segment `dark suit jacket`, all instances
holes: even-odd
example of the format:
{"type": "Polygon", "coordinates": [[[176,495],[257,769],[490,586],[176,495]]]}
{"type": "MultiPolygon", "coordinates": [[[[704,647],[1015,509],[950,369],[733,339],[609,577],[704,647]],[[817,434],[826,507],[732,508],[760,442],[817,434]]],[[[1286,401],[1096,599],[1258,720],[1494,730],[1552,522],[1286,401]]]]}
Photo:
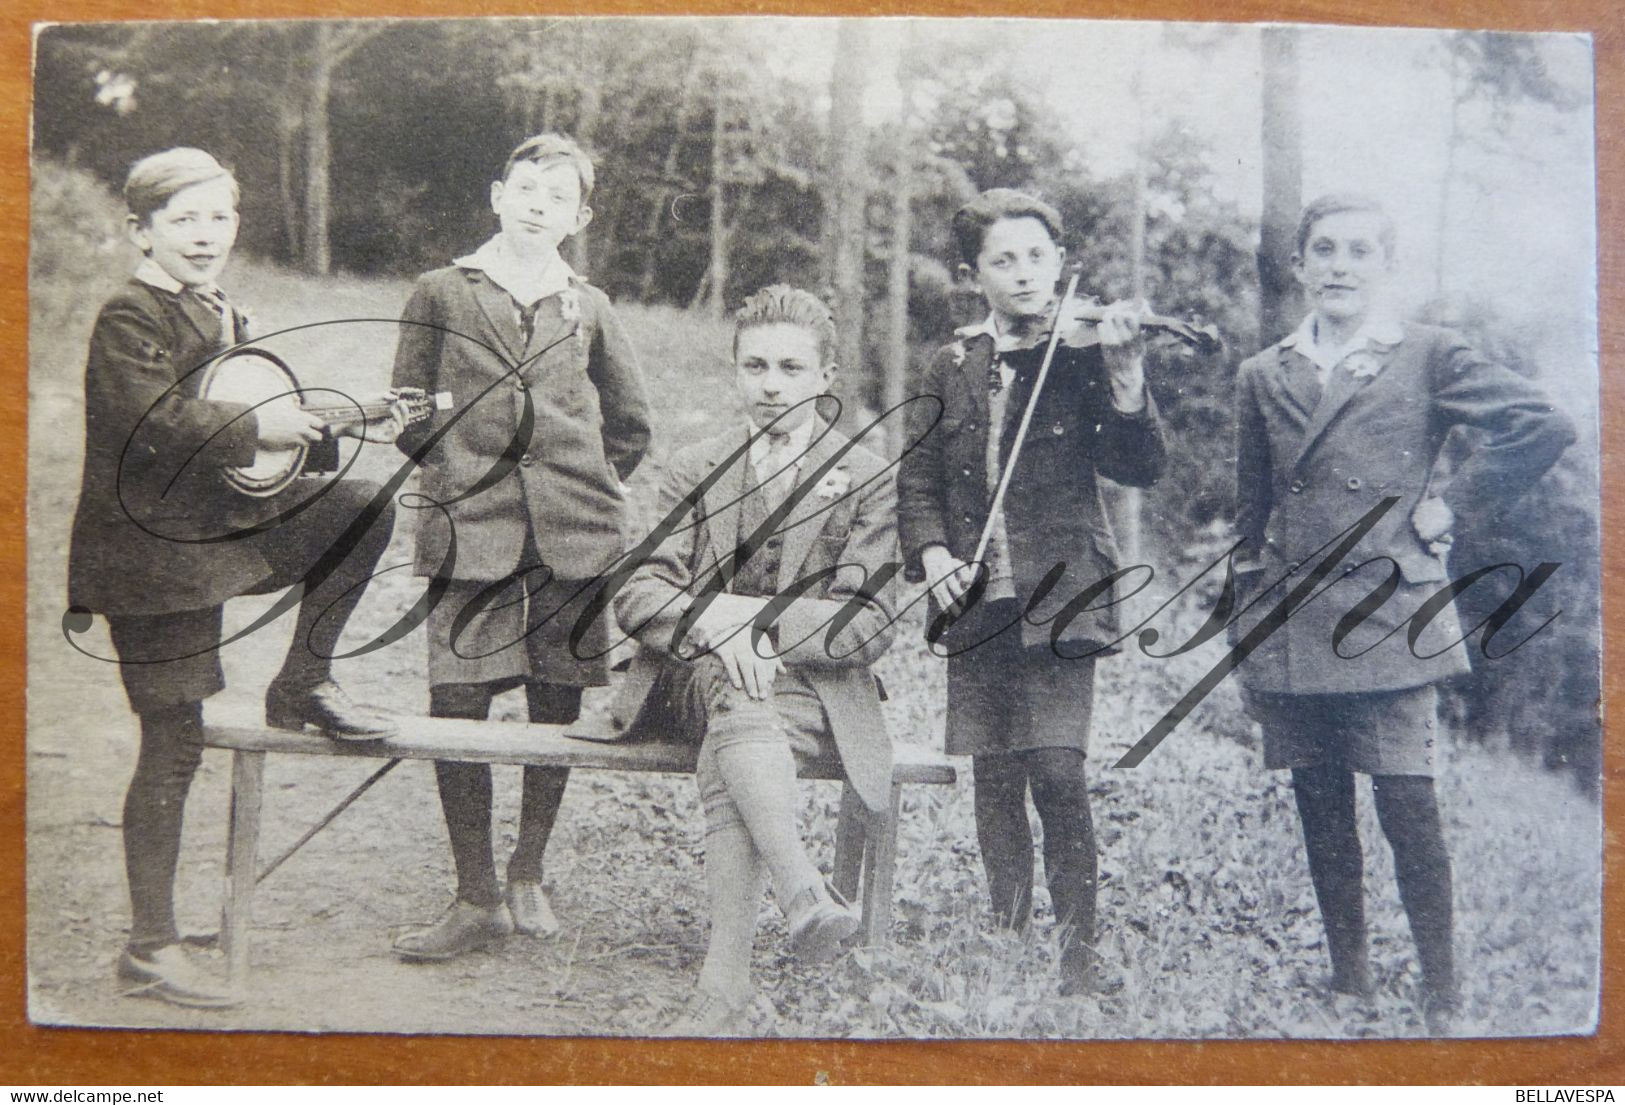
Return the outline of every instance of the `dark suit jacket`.
{"type": "MultiPolygon", "coordinates": [[[[848,779],[870,809],[883,810],[889,802],[892,762],[876,684],[868,668],[891,643],[896,608],[894,574],[896,564],[895,491],[884,461],[866,449],[854,445],[836,464],[830,496],[814,491],[801,500],[782,526],[783,542],[778,583],[781,593],[798,581],[840,567],[792,601],[775,622],[783,663],[802,672],[822,703],[848,779]],[[849,608],[856,612],[829,641],[826,623],[849,608]],[[864,580],[885,578],[888,584],[869,594],[864,580]]],[[[642,645],[619,700],[618,721],[638,721],[632,737],[660,735],[661,718],[635,710],[665,664],[685,663],[670,653],[674,630],[689,601],[713,577],[717,564],[732,557],[739,537],[738,481],[732,473],[749,459],[742,451],[731,467],[688,511],[691,522],[670,535],[636,570],[614,600],[621,629],[642,645]]],[[[742,429],[681,450],[672,458],[663,482],[659,514],[662,518],[693,497],[694,490],[748,440],[742,429]]],[[[809,479],[849,441],[841,432],[819,425],[799,472],[809,479]]]]}
{"type": "MultiPolygon", "coordinates": [[[[1570,421],[1524,378],[1479,356],[1457,334],[1436,327],[1406,324],[1397,344],[1372,343],[1366,374],[1358,377],[1342,366],[1333,370],[1317,405],[1312,362],[1282,343],[1243,362],[1238,373],[1238,526],[1244,545],[1236,567],[1260,570],[1241,591],[1243,602],[1286,577],[1236,622],[1235,634],[1244,633],[1298,581],[1318,550],[1390,495],[1399,500],[1321,585],[1329,589],[1297,612],[1241,665],[1245,686],[1263,692],[1309,694],[1403,689],[1467,670],[1466,650],[1459,646],[1422,658],[1409,648],[1405,622],[1448,581],[1445,561],[1431,554],[1414,533],[1410,514],[1425,494],[1445,435],[1458,424],[1483,431],[1483,438],[1446,487],[1432,488],[1458,516],[1488,512],[1508,503],[1547,470],[1576,437],[1570,421]],[[1331,637],[1341,618],[1388,574],[1390,560],[1401,576],[1396,592],[1332,654],[1331,637]],[[1345,571],[1373,558],[1388,558],[1345,577],[1345,571]]],[[[1418,644],[1416,652],[1433,652],[1461,635],[1453,610],[1446,608],[1418,644]]]]}
{"type": "Polygon", "coordinates": [[[623,482],[643,459],[650,437],[648,405],[632,348],[603,291],[574,279],[565,293],[542,300],[529,346],[523,344],[511,296],[478,269],[453,266],[423,274],[405,309],[394,369],[394,384],[450,393],[453,406],[405,433],[398,444],[410,454],[432,433],[454,421],[451,429],[425,460],[421,492],[447,507],[418,512],[417,573],[438,575],[455,527],[456,557],[452,578],[482,580],[503,578],[517,567],[529,531],[544,562],[566,579],[589,579],[604,570],[625,550],[623,482]],[[528,399],[533,422],[521,426],[528,399]]]}
{"type": "MultiPolygon", "coordinates": [[[[1024,605],[1053,567],[1064,565],[1064,572],[1022,627],[1023,642],[1030,647],[1051,643],[1049,620],[1075,597],[1119,569],[1120,558],[1098,487],[1097,474],[1131,486],[1150,487],[1164,470],[1166,451],[1156,407],[1149,395],[1143,410],[1125,415],[1114,408],[1106,367],[1098,344],[1078,345],[1059,345],[1008,488],[1004,506],[1017,597],[1024,605]]],[[[941,400],[940,421],[936,402],[916,401],[909,408],[906,441],[919,443],[902,458],[898,474],[900,536],[911,582],[926,578],[920,555],[931,544],[943,544],[962,561],[972,558],[991,503],[986,457],[989,410],[989,373],[996,353],[991,335],[981,334],[942,347],[927,368],[918,392],[941,400]]],[[[1015,369],[1000,456],[1007,457],[1043,356],[1042,347],[1006,353],[1006,363],[1015,369]]],[[[1105,643],[1119,636],[1115,588],[1095,600],[1063,629],[1061,641],[1105,643]]],[[[977,611],[955,623],[941,643],[950,649],[980,639],[977,611]]]]}
{"type": "Polygon", "coordinates": [[[93,328],[85,379],[85,456],[81,494],[73,525],[69,559],[69,604],[109,614],[151,614],[212,607],[268,577],[268,566],[247,540],[197,544],[199,538],[218,536],[271,517],[281,499],[252,499],[227,487],[220,469],[254,461],[258,423],[245,404],[197,399],[204,368],[228,345],[246,339],[246,321],[234,310],[234,334],[226,341],[217,315],[193,296],[169,292],[132,279],[104,305],[93,328]]]}

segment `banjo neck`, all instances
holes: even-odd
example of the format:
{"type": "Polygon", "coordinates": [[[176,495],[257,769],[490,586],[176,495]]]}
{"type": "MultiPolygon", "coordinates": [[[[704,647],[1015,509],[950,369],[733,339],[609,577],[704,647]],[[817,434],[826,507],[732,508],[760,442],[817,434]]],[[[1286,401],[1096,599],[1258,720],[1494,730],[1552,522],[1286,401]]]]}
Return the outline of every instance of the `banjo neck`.
{"type": "Polygon", "coordinates": [[[354,404],[346,404],[342,406],[306,406],[301,408],[307,413],[319,418],[330,428],[336,428],[357,423],[375,421],[390,418],[394,407],[389,401],[381,402],[354,404]]]}

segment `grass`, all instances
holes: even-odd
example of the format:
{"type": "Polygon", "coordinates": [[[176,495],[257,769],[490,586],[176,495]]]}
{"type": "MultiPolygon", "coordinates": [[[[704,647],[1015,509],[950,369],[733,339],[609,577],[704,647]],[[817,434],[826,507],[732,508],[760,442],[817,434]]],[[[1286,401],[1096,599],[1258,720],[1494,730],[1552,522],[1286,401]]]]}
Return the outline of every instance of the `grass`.
{"type": "MultiPolygon", "coordinates": [[[[36,1010],[73,1023],[548,1033],[635,1032],[648,1028],[692,986],[705,935],[699,813],[690,779],[577,773],[548,860],[566,936],[431,970],[403,968],[384,951],[383,928],[433,912],[451,879],[428,772],[399,771],[264,888],[256,961],[262,982],[252,1006],[222,1022],[141,1003],[110,1004],[105,971],[125,914],[115,826],[134,733],[112,670],[68,651],[58,631],[67,523],[78,487],[83,351],[96,306],[130,269],[112,198],[80,177],[45,165],[36,176],[30,360],[30,967],[36,1010]]],[[[1383,1037],[1419,1034],[1414,955],[1366,788],[1359,799],[1378,994],[1369,1002],[1322,997],[1325,954],[1289,789],[1281,775],[1264,772],[1232,686],[1224,684],[1136,771],[1108,767],[1215,659],[1211,647],[1161,662],[1130,653],[1101,664],[1092,745],[1094,815],[1100,842],[1102,950],[1128,981],[1122,995],[1104,1001],[1056,996],[1056,950],[1039,890],[1039,923],[1022,938],[990,932],[972,814],[968,760],[955,787],[913,788],[904,799],[893,942],[811,970],[788,959],[779,913],[765,901],[754,967],[763,987],[757,1029],[764,1035],[966,1037],[1383,1037]]],[[[1586,1032],[1595,1024],[1599,945],[1601,811],[1564,779],[1505,752],[1452,743],[1439,786],[1454,867],[1467,1031],[1488,1036],[1586,1032]]],[[[647,510],[661,455],[735,418],[719,325],[672,309],[621,306],[662,420],[659,453],[637,476],[639,509],[647,510]]],[[[265,333],[318,319],[390,318],[407,298],[406,282],[304,277],[237,258],[224,283],[265,333]]],[[[385,322],[316,327],[272,339],[310,383],[381,384],[388,376],[394,328],[385,322]]],[[[895,740],[941,747],[944,674],[911,619],[878,669],[891,693],[886,719],[895,740]]],[[[224,806],[225,763],[209,757],[190,804],[180,899],[185,917],[212,924],[224,806]]],[[[325,765],[273,763],[267,791],[275,798],[268,851],[313,819],[348,785],[325,765]]],[[[413,714],[426,708],[423,646],[416,634],[345,669],[358,692],[413,714]]],[[[414,581],[398,571],[371,586],[353,628],[364,637],[391,623],[417,597],[414,581]]],[[[244,703],[265,680],[279,642],[262,633],[226,650],[228,681],[244,703]]],[[[836,787],[807,786],[801,822],[825,863],[830,854],[836,787]]],[[[498,772],[499,851],[511,843],[517,773],[498,772]]],[[[1205,611],[1187,601],[1166,614],[1164,637],[1189,631],[1205,611]]],[[[1172,578],[1206,561],[1200,549],[1157,558],[1172,578]]],[[[384,564],[409,559],[408,528],[400,526],[384,564]]],[[[238,626],[264,607],[246,599],[227,608],[238,626]]],[[[362,471],[394,462],[387,450],[362,457],[362,471]]],[[[521,703],[508,695],[498,714],[517,718],[521,703]]]]}

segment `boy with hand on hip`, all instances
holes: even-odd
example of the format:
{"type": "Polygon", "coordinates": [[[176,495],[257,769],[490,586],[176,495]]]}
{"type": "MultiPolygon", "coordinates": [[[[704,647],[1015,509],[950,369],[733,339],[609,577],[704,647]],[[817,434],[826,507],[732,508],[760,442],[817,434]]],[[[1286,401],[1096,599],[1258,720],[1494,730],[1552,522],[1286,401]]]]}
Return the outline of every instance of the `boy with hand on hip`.
{"type": "MultiPolygon", "coordinates": [[[[605,294],[580,278],[558,253],[561,242],[589,225],[594,165],[573,139],[542,133],[516,147],[489,193],[500,231],[476,251],[421,277],[403,315],[393,382],[451,394],[451,410],[404,432],[397,444],[411,456],[442,428],[446,434],[423,456],[422,494],[434,504],[419,515],[415,571],[444,589],[428,617],[430,716],[484,719],[496,694],[523,684],[531,722],[561,724],[578,718],[583,687],[608,683],[607,613],[577,627],[596,588],[590,582],[624,553],[625,485],[647,450],[651,430],[644,386],[630,343],[605,294]]],[[[407,961],[444,961],[513,933],[549,934],[559,927],[543,891],[543,856],[568,779],[568,770],[525,766],[518,841],[501,888],[492,855],[492,772],[486,764],[440,761],[435,769],[457,874],[457,898],[438,921],[398,937],[394,950],[407,961]]]]}
{"type": "Polygon", "coordinates": [[[1166,460],[1160,422],[1144,382],[1138,315],[1131,307],[1112,308],[1096,328],[1057,321],[1057,285],[1064,257],[1060,214],[1046,202],[1011,189],[992,189],[960,208],[952,222],[963,278],[973,281],[990,308],[986,321],[964,329],[931,360],[919,390],[942,403],[913,402],[898,479],[900,534],[909,580],[930,582],[931,622],[951,616],[937,643],[948,654],[947,753],[973,756],[975,820],[995,916],[999,924],[1023,930],[1030,919],[1034,861],[1026,804],[1029,788],[1044,827],[1045,875],[1062,941],[1062,993],[1109,992],[1121,985],[1095,953],[1097,858],[1085,773],[1095,657],[1119,636],[1114,587],[1080,608],[1069,603],[1116,572],[1119,560],[1096,477],[1143,488],[1156,482],[1166,460]],[[989,519],[996,487],[1009,461],[1016,431],[1031,396],[1051,330],[1064,329],[999,512],[989,519]],[[985,563],[972,564],[984,526],[992,526],[985,563]]]}
{"type": "Polygon", "coordinates": [[[1243,609],[1232,630],[1240,641],[1354,524],[1378,515],[1312,601],[1301,604],[1241,662],[1240,672],[1249,711],[1262,725],[1266,768],[1291,770],[1310,871],[1325,928],[1334,991],[1364,995],[1371,991],[1363,903],[1363,861],[1356,820],[1354,772],[1367,773],[1421,965],[1423,1009],[1430,1031],[1449,1032],[1460,1002],[1453,952],[1452,873],[1433,786],[1437,747],[1437,681],[1469,669],[1456,614],[1446,604],[1418,636],[1406,623],[1449,583],[1445,558],[1456,513],[1493,513],[1538,479],[1574,440],[1573,426],[1526,379],[1479,356],[1451,330],[1396,321],[1383,298],[1394,267],[1395,229],[1381,205],[1364,196],[1320,196],[1301,213],[1293,266],[1312,308],[1298,330],[1239,366],[1238,380],[1237,476],[1243,609]],[[1435,462],[1448,433],[1459,425],[1482,433],[1446,488],[1433,486],[1435,462]],[[1370,609],[1370,597],[1387,590],[1386,600],[1370,609]]]}
{"type": "MultiPolygon", "coordinates": [[[[124,807],[123,832],[132,914],[129,940],[116,971],[131,993],[189,1006],[220,1007],[237,1000],[186,957],[175,927],[173,892],[185,800],[201,758],[202,700],[225,688],[218,652],[225,600],[305,584],[292,642],[266,697],[267,722],[282,729],[313,725],[335,739],[375,740],[395,732],[394,722],[352,703],[330,675],[338,639],[390,537],[394,510],[374,484],[348,478],[313,488],[307,479],[265,499],[245,496],[226,483],[224,469],[252,465],[260,448],[283,450],[324,442],[324,422],[292,403],[245,404],[200,398],[205,371],[223,352],[247,339],[245,320],[216,285],[238,231],[238,182],[204,150],[175,147],[133,165],[125,187],[128,235],[144,256],[133,276],[102,308],[91,337],[85,384],[86,455],[69,556],[69,633],[87,629],[91,612],[106,616],[128,698],[140,721],[140,752],[124,807]],[[337,538],[369,511],[371,523],[341,558],[325,564],[337,538]]],[[[335,431],[389,441],[398,427],[394,423],[335,431]]]]}
{"type": "Polygon", "coordinates": [[[891,751],[870,666],[890,645],[894,615],[895,494],[885,461],[815,416],[815,400],[827,392],[834,374],[835,322],[824,304],[808,292],[776,284],[752,295],[735,316],[735,382],[747,416],[732,428],[674,455],[663,481],[660,516],[686,510],[684,521],[634,572],[614,601],[620,627],[642,645],[627,683],[646,688],[630,731],[698,743],[696,780],[705,814],[705,865],[711,913],[710,940],[695,992],[667,1032],[679,1036],[725,1036],[742,1031],[754,997],[749,960],[761,897],[768,875],[798,956],[811,961],[827,960],[860,927],[857,915],[827,884],[807,853],[796,826],[798,761],[839,758],[848,782],[868,807],[880,811],[890,802],[891,751]]]}

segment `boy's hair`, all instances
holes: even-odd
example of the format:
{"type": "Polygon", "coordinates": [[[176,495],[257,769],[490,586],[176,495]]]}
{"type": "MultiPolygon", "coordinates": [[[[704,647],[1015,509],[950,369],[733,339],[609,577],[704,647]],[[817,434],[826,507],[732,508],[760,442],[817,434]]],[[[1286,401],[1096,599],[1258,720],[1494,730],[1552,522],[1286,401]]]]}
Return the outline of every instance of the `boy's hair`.
{"type": "Polygon", "coordinates": [[[1303,209],[1296,232],[1295,251],[1297,256],[1302,257],[1305,246],[1317,222],[1332,215],[1352,212],[1371,213],[1379,219],[1379,242],[1389,259],[1394,256],[1397,243],[1397,234],[1394,222],[1380,202],[1373,197],[1360,193],[1346,192],[1323,194],[1312,201],[1303,209]]]}
{"type": "Polygon", "coordinates": [[[130,213],[144,224],[155,211],[164,207],[174,195],[187,187],[223,178],[230,182],[234,206],[239,198],[238,184],[232,173],[207,152],[192,147],[177,147],[147,156],[136,162],[130,169],[123,191],[125,202],[130,213]]]}
{"type": "Polygon", "coordinates": [[[1010,188],[995,188],[984,191],[957,211],[952,218],[951,227],[961,261],[974,269],[989,227],[1000,220],[1030,217],[1038,220],[1045,228],[1053,242],[1059,245],[1064,232],[1061,214],[1054,206],[1032,195],[1010,188]]]}
{"type": "Polygon", "coordinates": [[[595,171],[592,161],[576,141],[568,136],[554,132],[546,132],[527,139],[516,147],[509,155],[503,167],[500,180],[506,182],[515,165],[525,161],[543,164],[559,161],[568,162],[576,171],[580,183],[582,203],[587,202],[595,183],[595,171]]]}
{"type": "Polygon", "coordinates": [[[825,365],[833,360],[837,340],[835,320],[829,307],[812,293],[784,284],[775,284],[761,289],[746,299],[734,316],[733,350],[737,356],[739,335],[748,329],[777,324],[786,324],[804,327],[817,336],[820,355],[825,365]]]}

